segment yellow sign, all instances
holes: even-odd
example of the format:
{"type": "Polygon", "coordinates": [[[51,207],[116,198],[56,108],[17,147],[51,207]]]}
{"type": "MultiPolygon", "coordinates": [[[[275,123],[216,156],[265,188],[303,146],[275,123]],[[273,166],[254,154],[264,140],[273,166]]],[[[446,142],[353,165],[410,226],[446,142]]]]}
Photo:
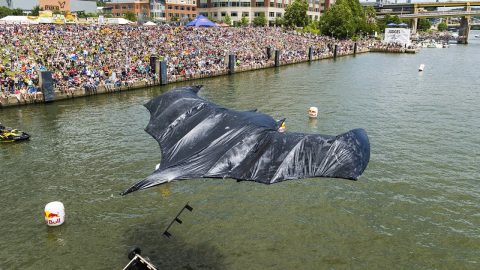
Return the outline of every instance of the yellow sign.
{"type": "Polygon", "coordinates": [[[53,12],[49,10],[45,10],[43,11],[39,11],[39,17],[44,18],[54,17],[53,16],[53,12]]]}
{"type": "Polygon", "coordinates": [[[65,17],[65,21],[68,23],[73,23],[77,22],[77,17],[76,15],[69,12],[66,12],[65,17]]]}

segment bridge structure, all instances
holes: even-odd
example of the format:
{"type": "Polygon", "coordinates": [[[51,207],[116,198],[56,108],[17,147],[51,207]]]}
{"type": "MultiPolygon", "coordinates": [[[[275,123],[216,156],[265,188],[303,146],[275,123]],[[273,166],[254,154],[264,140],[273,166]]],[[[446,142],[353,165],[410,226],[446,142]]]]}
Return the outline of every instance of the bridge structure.
{"type": "Polygon", "coordinates": [[[467,44],[468,42],[468,36],[471,25],[471,17],[480,16],[480,1],[450,1],[448,2],[431,2],[411,3],[385,4],[377,3],[373,6],[376,10],[378,19],[384,18],[385,15],[396,15],[400,18],[405,19],[411,19],[411,23],[412,33],[416,33],[419,18],[444,18],[448,25],[448,18],[456,17],[460,17],[459,28],[459,38],[457,42],[467,44]],[[453,10],[439,10],[439,8],[450,8],[453,10]]]}

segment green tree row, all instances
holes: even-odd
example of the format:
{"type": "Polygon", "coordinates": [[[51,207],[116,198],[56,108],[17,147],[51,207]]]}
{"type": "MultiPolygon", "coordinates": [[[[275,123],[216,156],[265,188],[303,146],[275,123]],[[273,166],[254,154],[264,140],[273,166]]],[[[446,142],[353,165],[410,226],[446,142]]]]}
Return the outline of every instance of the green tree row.
{"type": "Polygon", "coordinates": [[[22,9],[11,9],[2,6],[1,8],[0,6],[0,18],[2,18],[8,16],[13,15],[17,16],[24,15],[22,9]]]}
{"type": "MultiPolygon", "coordinates": [[[[275,25],[283,25],[289,28],[302,28],[302,32],[308,32],[326,35],[338,38],[355,38],[360,36],[373,34],[375,32],[383,32],[389,23],[393,23],[397,24],[404,23],[411,25],[410,19],[403,21],[397,16],[386,16],[380,20],[376,20],[376,13],[374,7],[363,7],[358,0],[339,0],[332,6],[321,16],[319,21],[313,21],[307,16],[308,6],[307,0],[295,0],[292,4],[287,7],[283,18],[276,18],[275,25]]],[[[430,22],[426,19],[419,19],[417,28],[421,31],[427,31],[431,26],[430,22]]]]}

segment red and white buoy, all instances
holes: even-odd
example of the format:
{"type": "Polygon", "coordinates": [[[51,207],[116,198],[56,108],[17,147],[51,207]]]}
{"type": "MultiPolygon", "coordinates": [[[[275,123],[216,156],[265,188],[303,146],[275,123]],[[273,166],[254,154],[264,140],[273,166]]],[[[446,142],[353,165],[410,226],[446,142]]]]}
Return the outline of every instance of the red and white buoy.
{"type": "Polygon", "coordinates": [[[48,203],[45,207],[44,213],[45,215],[45,221],[48,226],[58,226],[64,223],[65,219],[65,209],[63,203],[62,203],[58,201],[48,203]]]}

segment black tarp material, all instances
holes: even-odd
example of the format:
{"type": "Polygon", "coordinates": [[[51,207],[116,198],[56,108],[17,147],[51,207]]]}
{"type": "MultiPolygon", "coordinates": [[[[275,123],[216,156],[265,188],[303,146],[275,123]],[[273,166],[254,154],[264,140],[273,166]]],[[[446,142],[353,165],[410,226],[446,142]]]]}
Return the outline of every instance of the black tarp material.
{"type": "Polygon", "coordinates": [[[129,188],[123,194],[177,180],[197,178],[230,178],[272,184],[287,180],[315,177],[330,177],[357,180],[368,165],[370,154],[370,145],[366,132],[362,129],[354,129],[338,136],[283,132],[278,131],[279,123],[268,115],[254,111],[239,111],[231,110],[215,104],[197,95],[202,86],[190,86],[175,89],[150,100],[145,106],[150,112],[150,121],[145,130],[159,142],[162,160],[159,168],[151,175],[129,188]]]}

